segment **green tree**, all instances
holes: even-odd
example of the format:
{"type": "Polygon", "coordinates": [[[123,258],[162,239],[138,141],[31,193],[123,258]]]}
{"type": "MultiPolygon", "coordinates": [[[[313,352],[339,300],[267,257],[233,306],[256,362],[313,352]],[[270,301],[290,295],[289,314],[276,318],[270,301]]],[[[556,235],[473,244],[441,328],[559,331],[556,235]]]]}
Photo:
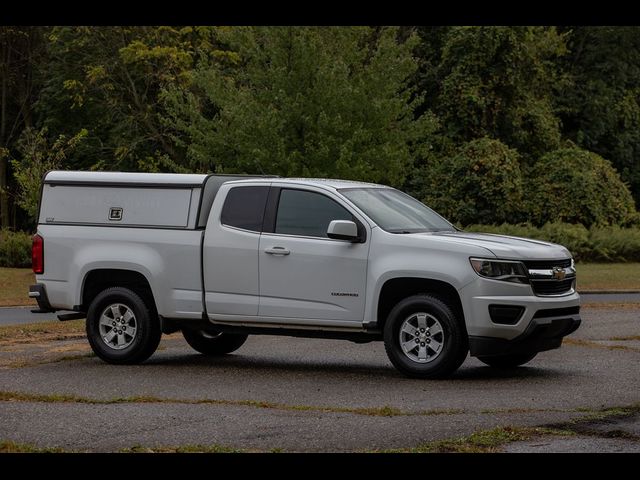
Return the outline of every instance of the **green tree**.
{"type": "Polygon", "coordinates": [[[485,137],[468,142],[462,145],[453,156],[441,158],[429,167],[424,169],[418,177],[418,183],[421,187],[416,193],[418,197],[448,219],[466,226],[473,223],[496,224],[521,221],[523,214],[523,187],[519,153],[509,148],[499,141],[485,137]]]}
{"type": "Polygon", "coordinates": [[[558,85],[564,81],[557,67],[557,60],[567,53],[565,36],[552,27],[488,27],[452,27],[444,31],[436,30],[432,39],[423,34],[422,75],[419,80],[421,88],[429,90],[426,98],[443,124],[443,134],[455,145],[485,136],[496,139],[520,152],[524,160],[531,163],[543,153],[558,147],[561,138],[559,121],[554,111],[553,94],[558,85]]]}
{"type": "Polygon", "coordinates": [[[272,173],[290,176],[336,177],[401,184],[414,157],[429,148],[435,121],[429,113],[413,115],[419,98],[413,95],[407,81],[415,72],[417,64],[411,53],[417,39],[412,35],[404,43],[397,40],[397,30],[392,28],[338,27],[271,27],[267,28],[230,28],[219,32],[219,40],[233,52],[225,63],[206,63],[197,70],[190,89],[169,88],[163,96],[168,113],[167,124],[179,133],[174,140],[185,148],[190,168],[200,171],[272,173]]]}
{"type": "Polygon", "coordinates": [[[540,226],[548,222],[580,223],[588,227],[592,225],[624,225],[638,222],[638,215],[635,209],[634,202],[629,190],[609,161],[594,153],[573,146],[562,148],[544,155],[528,173],[528,181],[525,186],[530,220],[536,225],[540,226]]]}
{"type": "Polygon", "coordinates": [[[0,228],[7,228],[10,223],[10,175],[9,160],[14,153],[15,144],[23,129],[32,127],[35,121],[32,106],[39,90],[41,78],[38,67],[44,63],[44,44],[43,37],[45,29],[41,27],[21,27],[1,26],[0,31],[0,228]]]}
{"type": "Polygon", "coordinates": [[[47,127],[40,130],[28,129],[24,131],[18,143],[17,148],[21,155],[20,159],[12,159],[12,164],[16,180],[19,186],[17,201],[18,205],[26,212],[31,221],[36,221],[41,183],[44,175],[47,171],[60,169],[64,167],[64,162],[80,143],[87,134],[87,130],[82,130],[70,138],[62,134],[51,143],[47,137],[47,127]]]}
{"type": "Polygon", "coordinates": [[[570,53],[561,64],[573,81],[559,92],[557,101],[565,135],[581,147],[594,152],[610,160],[630,187],[637,204],[640,204],[640,27],[572,27],[568,29],[570,53]]]}
{"type": "Polygon", "coordinates": [[[161,123],[162,107],[159,97],[160,92],[169,85],[187,86],[190,82],[192,70],[199,59],[213,59],[221,53],[214,45],[214,29],[210,27],[56,27],[50,32],[48,45],[51,60],[46,67],[47,80],[43,87],[38,105],[44,124],[50,131],[71,135],[83,128],[87,129],[89,135],[74,155],[74,161],[78,168],[167,171],[182,171],[183,154],[172,141],[169,130],[161,123]]]}

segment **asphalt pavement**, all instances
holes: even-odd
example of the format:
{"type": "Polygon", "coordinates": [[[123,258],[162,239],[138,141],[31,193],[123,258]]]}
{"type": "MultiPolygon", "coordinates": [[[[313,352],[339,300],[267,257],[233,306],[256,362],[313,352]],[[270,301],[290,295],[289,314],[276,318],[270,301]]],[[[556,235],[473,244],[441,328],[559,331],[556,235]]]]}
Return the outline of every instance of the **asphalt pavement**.
{"type": "MultiPolygon", "coordinates": [[[[0,343],[0,440],[73,450],[108,452],[138,446],[153,448],[183,445],[215,445],[251,451],[364,451],[411,448],[430,442],[463,437],[476,431],[503,426],[521,427],[567,424],[611,407],[640,406],[640,308],[584,308],[582,325],[560,349],[541,353],[527,366],[499,372],[470,357],[450,380],[424,381],[403,378],[388,361],[382,343],[358,344],[340,341],[253,335],[236,353],[220,358],[208,358],[191,350],[179,333],[164,337],[159,349],[145,364],[134,366],[111,366],[92,356],[81,334],[76,338],[37,343],[0,343]]],[[[617,451],[640,452],[638,420],[627,420],[628,425],[597,435],[545,438],[505,445],[504,451],[617,451]]]]}
{"type": "MultiPolygon", "coordinates": [[[[56,313],[32,313],[31,309],[37,309],[37,306],[31,306],[27,307],[0,307],[0,325],[14,325],[57,320],[56,313]]],[[[66,313],[64,312],[56,312],[59,313],[66,313]]]]}

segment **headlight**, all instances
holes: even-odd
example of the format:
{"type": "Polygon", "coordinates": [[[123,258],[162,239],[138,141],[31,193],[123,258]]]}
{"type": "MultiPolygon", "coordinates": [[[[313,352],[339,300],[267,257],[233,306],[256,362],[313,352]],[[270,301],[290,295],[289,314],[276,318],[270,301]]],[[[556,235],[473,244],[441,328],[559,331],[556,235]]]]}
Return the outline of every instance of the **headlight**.
{"type": "Polygon", "coordinates": [[[475,258],[470,258],[471,265],[477,274],[483,277],[504,281],[519,283],[528,283],[528,273],[526,267],[519,261],[494,260],[475,258]]]}

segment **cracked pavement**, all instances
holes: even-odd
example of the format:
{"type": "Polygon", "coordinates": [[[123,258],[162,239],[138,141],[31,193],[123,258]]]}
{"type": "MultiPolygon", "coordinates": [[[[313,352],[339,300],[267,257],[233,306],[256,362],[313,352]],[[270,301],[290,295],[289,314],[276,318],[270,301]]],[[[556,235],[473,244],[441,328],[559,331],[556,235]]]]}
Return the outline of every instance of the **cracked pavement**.
{"type": "MultiPolygon", "coordinates": [[[[584,308],[582,325],[560,349],[542,353],[526,367],[497,372],[470,357],[450,380],[426,381],[403,378],[388,361],[382,343],[358,344],[341,341],[251,335],[241,350],[223,358],[207,358],[190,349],[179,333],[164,337],[159,351],[144,364],[136,366],[109,366],[93,356],[83,338],[35,340],[25,343],[0,342],[0,391],[29,394],[23,399],[0,400],[0,440],[73,450],[107,452],[138,446],[219,445],[250,451],[364,451],[411,448],[429,442],[460,437],[499,426],[540,426],[566,423],[605,408],[640,404],[640,305],[636,308],[584,308]],[[74,395],[84,401],[76,401],[28,395],[74,395]],[[107,401],[130,398],[122,403],[85,403],[91,399],[107,401]],[[375,409],[358,413],[354,409],[375,409]],[[206,400],[213,403],[186,403],[206,400]],[[131,397],[154,397],[135,400],[131,397]]],[[[505,451],[640,451],[637,415],[601,432],[517,442],[501,447],[505,451]],[[612,439],[611,428],[629,433],[612,439]]]]}

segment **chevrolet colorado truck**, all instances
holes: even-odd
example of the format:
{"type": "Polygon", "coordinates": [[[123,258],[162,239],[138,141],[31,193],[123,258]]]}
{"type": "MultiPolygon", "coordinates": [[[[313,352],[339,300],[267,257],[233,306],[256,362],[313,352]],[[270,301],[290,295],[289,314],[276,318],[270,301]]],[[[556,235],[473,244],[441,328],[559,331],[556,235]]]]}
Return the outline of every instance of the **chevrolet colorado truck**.
{"type": "Polygon", "coordinates": [[[87,339],[96,355],[110,364],[141,363],[155,352],[162,334],[181,330],[190,347],[206,355],[224,355],[239,349],[251,333],[351,340],[355,342],[383,341],[390,361],[404,375],[421,378],[449,377],[470,354],[491,367],[512,368],[529,362],[540,352],[560,347],[563,338],[580,326],[580,305],[573,259],[566,247],[542,241],[461,231],[421,202],[396,189],[381,185],[340,180],[242,176],[50,171],[43,179],[37,231],[33,238],[33,266],[37,283],[30,287],[29,296],[37,300],[40,312],[73,310],[59,319],[86,318],[87,339]]]}

